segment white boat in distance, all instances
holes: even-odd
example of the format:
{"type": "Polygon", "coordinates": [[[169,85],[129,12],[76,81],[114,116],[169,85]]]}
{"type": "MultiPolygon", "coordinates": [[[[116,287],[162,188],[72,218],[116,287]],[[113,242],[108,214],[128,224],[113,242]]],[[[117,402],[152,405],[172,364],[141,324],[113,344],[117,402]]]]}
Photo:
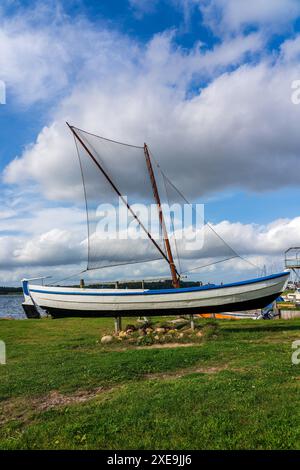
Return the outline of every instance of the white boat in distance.
{"type": "MultiPolygon", "coordinates": [[[[151,184],[150,188],[158,210],[159,222],[163,238],[161,246],[147,230],[137,214],[124,196],[111,176],[107,171],[107,165],[103,166],[101,158],[97,158],[94,141],[90,142],[89,139],[102,138],[68,125],[75,139],[76,147],[84,150],[84,161],[88,161],[94,173],[100,172],[101,176],[112,192],[118,196],[124,204],[131,215],[146,234],[158,255],[168,263],[172,279],[173,288],[167,289],[127,289],[81,288],[54,286],[36,285],[26,278],[22,282],[25,301],[22,306],[28,318],[36,318],[40,317],[37,306],[55,318],[83,316],[83,317],[96,316],[103,317],[175,315],[209,313],[217,313],[227,311],[239,311],[263,308],[272,302],[282,293],[288,280],[289,272],[287,271],[263,277],[228,284],[193,287],[180,287],[180,275],[175,265],[167,231],[149,150],[146,144],[142,147],[134,147],[143,153],[141,156],[146,169],[147,177],[151,184]]],[[[126,145],[126,149],[134,146],[114,142],[114,144],[126,145]]],[[[112,141],[105,140],[107,145],[112,141]]],[[[237,256],[236,254],[227,259],[237,256]]]]}
{"type": "Polygon", "coordinates": [[[148,316],[176,315],[185,314],[216,313],[227,311],[241,311],[262,308],[274,301],[284,289],[289,276],[289,272],[283,272],[264,277],[236,283],[186,288],[177,288],[154,290],[132,289],[98,289],[59,287],[52,287],[30,284],[28,280],[23,280],[23,288],[25,300],[23,306],[27,316],[33,318],[37,316],[37,312],[35,306],[39,306],[54,318],[67,317],[89,317],[148,316]]]}

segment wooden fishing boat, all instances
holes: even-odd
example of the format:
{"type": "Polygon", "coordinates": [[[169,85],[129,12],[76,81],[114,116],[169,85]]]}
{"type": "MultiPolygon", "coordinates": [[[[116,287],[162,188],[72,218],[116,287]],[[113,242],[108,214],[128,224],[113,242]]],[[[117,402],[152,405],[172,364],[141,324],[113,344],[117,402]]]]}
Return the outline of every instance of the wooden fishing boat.
{"type": "Polygon", "coordinates": [[[161,258],[168,263],[171,275],[173,288],[169,289],[98,289],[40,285],[36,285],[26,278],[22,282],[25,301],[23,306],[27,316],[31,318],[39,316],[38,308],[42,309],[55,318],[71,316],[81,316],[85,317],[94,316],[105,317],[165,315],[197,314],[208,312],[214,313],[228,311],[239,311],[262,308],[277,298],[285,288],[289,275],[288,271],[249,280],[219,285],[207,285],[196,287],[180,287],[180,274],[175,264],[158,189],[149,150],[146,144],[142,147],[147,171],[158,213],[160,227],[163,238],[163,245],[159,244],[142,222],[138,214],[121,191],[113,178],[96,154],[94,142],[90,143],[89,138],[90,134],[68,125],[75,139],[76,145],[84,151],[84,157],[92,164],[92,172],[99,172],[112,191],[119,197],[128,211],[141,228],[161,258]]]}
{"type": "Polygon", "coordinates": [[[288,271],[277,274],[241,282],[221,285],[153,290],[109,289],[98,289],[59,287],[52,287],[30,284],[27,280],[23,280],[23,288],[25,299],[23,306],[28,316],[36,316],[36,305],[40,307],[55,318],[70,316],[74,317],[79,316],[88,317],[92,316],[107,317],[130,316],[151,316],[190,314],[197,314],[208,311],[214,313],[228,311],[239,311],[263,308],[277,298],[284,288],[289,276],[288,271]]]}

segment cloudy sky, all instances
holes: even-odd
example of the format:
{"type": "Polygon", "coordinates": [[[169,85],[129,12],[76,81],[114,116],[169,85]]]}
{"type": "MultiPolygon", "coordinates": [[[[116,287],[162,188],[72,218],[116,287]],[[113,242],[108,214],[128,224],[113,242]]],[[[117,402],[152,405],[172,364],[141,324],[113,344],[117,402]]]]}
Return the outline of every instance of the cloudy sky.
{"type": "MultiPolygon", "coordinates": [[[[167,175],[192,200],[205,203],[205,216],[233,248],[259,266],[267,265],[268,272],[281,269],[284,249],[300,243],[300,105],[296,104],[300,95],[292,86],[300,77],[300,0],[132,0],[102,0],[31,1],[3,0],[0,6],[0,80],[6,84],[6,104],[0,104],[0,284],[17,285],[21,277],[51,274],[59,278],[80,270],[86,257],[85,220],[80,173],[73,143],[64,121],[110,138],[142,145],[146,141],[167,175]]],[[[246,278],[260,273],[242,261],[233,260],[198,276],[205,280],[246,278]]],[[[145,276],[145,268],[137,266],[121,270],[128,277],[145,276]]],[[[93,273],[94,278],[117,278],[120,271],[93,273]]]]}

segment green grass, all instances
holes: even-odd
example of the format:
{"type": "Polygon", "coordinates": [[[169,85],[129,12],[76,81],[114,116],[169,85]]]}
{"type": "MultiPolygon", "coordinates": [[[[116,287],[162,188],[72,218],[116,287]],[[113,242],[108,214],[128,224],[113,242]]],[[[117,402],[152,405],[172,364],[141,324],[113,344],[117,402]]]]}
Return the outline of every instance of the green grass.
{"type": "MultiPolygon", "coordinates": [[[[112,331],[113,323],[112,319],[77,319],[55,320],[46,319],[26,321],[0,320],[0,338],[7,343],[7,364],[0,366],[0,449],[235,449],[300,449],[300,367],[291,363],[291,342],[300,338],[300,320],[284,321],[219,321],[219,334],[206,335],[202,343],[187,347],[167,349],[141,349],[121,343],[104,346],[100,343],[101,335],[112,331]],[[59,396],[62,401],[53,405],[52,396],[59,396]]],[[[199,325],[206,324],[201,319],[199,325]]]]}

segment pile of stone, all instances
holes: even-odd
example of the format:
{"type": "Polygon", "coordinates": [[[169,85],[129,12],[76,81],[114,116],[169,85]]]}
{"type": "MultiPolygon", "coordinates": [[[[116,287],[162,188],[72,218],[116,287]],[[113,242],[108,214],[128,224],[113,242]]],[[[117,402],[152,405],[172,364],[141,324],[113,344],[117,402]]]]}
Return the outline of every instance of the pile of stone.
{"type": "Polygon", "coordinates": [[[106,335],[101,338],[101,344],[108,344],[114,341],[122,341],[126,340],[132,344],[142,345],[143,344],[148,345],[156,343],[164,343],[187,339],[198,338],[198,339],[203,335],[202,331],[198,329],[192,330],[188,321],[183,321],[182,319],[162,324],[154,325],[145,322],[142,326],[131,325],[133,324],[127,325],[125,329],[114,335],[106,335]]]}

